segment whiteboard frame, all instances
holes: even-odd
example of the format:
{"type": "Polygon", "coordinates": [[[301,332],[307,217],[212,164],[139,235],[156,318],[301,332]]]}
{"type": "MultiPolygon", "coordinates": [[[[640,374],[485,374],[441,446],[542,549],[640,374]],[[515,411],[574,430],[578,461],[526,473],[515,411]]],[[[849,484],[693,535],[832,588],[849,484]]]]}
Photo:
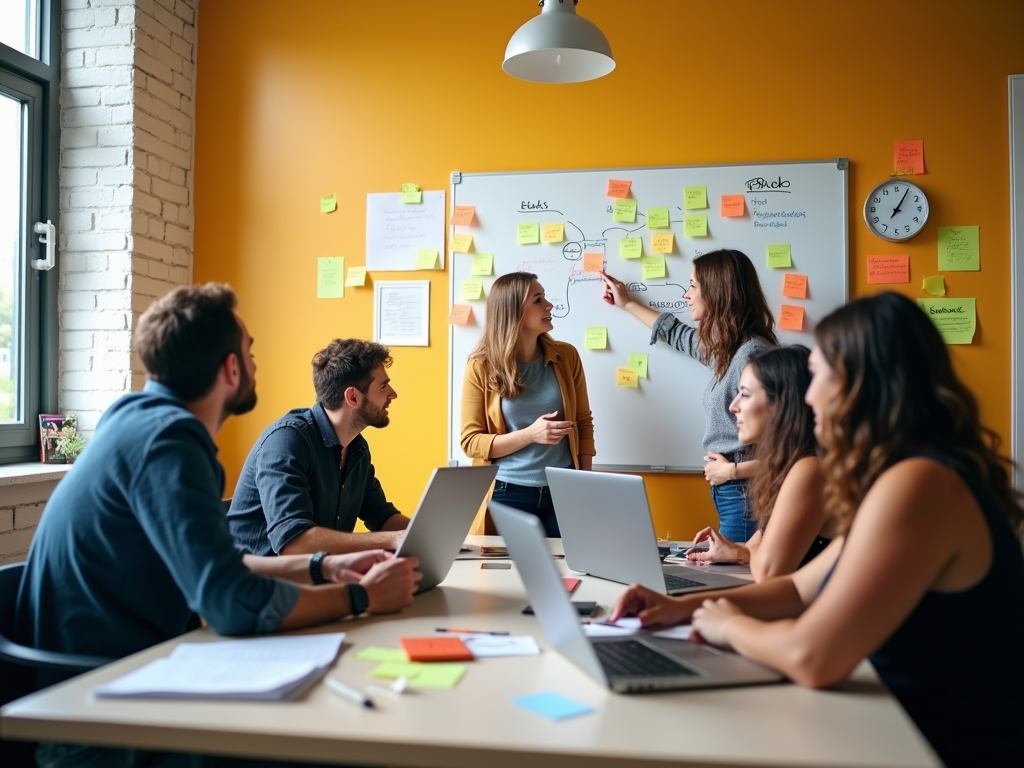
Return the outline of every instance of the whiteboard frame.
{"type": "Polygon", "coordinates": [[[1024,417],[1020,387],[1024,385],[1024,336],[1019,328],[1024,320],[1024,241],[1024,74],[1008,76],[1010,195],[1010,247],[1011,293],[1011,455],[1017,466],[1014,476],[1015,487],[1019,490],[1024,490],[1024,471],[1020,466],[1021,452],[1024,447],[1024,417]]]}

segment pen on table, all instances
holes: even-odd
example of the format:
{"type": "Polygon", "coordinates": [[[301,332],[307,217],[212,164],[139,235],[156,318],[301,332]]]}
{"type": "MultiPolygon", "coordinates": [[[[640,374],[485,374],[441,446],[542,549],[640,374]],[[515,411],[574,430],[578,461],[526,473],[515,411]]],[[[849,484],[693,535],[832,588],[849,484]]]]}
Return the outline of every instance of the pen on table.
{"type": "Polygon", "coordinates": [[[454,633],[475,634],[499,636],[507,636],[511,633],[507,631],[484,631],[462,628],[436,628],[434,631],[444,633],[454,633]]]}
{"type": "Polygon", "coordinates": [[[325,682],[330,690],[341,697],[360,705],[369,708],[374,708],[374,703],[362,692],[356,688],[332,677],[326,677],[325,682]]]}

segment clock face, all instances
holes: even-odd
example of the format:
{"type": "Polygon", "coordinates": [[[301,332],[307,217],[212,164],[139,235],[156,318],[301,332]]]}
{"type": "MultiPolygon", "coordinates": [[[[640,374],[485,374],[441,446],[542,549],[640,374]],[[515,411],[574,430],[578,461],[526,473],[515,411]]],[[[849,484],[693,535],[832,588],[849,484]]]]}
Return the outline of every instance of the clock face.
{"type": "Polygon", "coordinates": [[[877,186],[868,196],[864,205],[864,219],[869,229],[878,236],[889,241],[896,242],[908,239],[916,235],[924,228],[929,212],[928,199],[920,188],[902,178],[893,178],[877,186]]]}

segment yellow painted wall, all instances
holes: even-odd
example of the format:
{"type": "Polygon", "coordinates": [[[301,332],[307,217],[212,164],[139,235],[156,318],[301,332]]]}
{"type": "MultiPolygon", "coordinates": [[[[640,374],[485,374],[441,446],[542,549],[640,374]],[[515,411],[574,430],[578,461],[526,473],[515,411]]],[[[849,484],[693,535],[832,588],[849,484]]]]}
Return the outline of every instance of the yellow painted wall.
{"type": "MultiPolygon", "coordinates": [[[[535,0],[291,0],[218,0],[202,3],[199,19],[195,191],[196,217],[195,281],[229,281],[241,295],[241,310],[257,342],[259,407],[250,415],[231,420],[218,438],[231,489],[249,448],[266,425],[290,408],[313,403],[309,364],[312,354],[335,336],[372,336],[372,290],[354,289],[341,301],[315,300],[316,257],[343,254],[347,265],[363,264],[365,196],[413,181],[425,189],[448,189],[449,171],[489,171],[773,161],[847,156],[850,160],[851,288],[853,296],[866,295],[866,255],[910,253],[913,282],[900,290],[920,298],[920,279],[935,272],[937,225],[981,225],[982,272],[946,274],[949,295],[978,297],[979,327],[973,346],[953,348],[958,369],[981,399],[984,419],[1008,439],[1010,420],[1010,333],[1007,75],[1024,72],[1024,4],[1016,0],[934,0],[897,11],[852,0],[790,0],[719,2],[582,0],[578,11],[606,31],[618,65],[610,76],[588,84],[547,86],[514,81],[499,66],[510,34],[538,11],[535,0]],[[917,181],[931,196],[931,218],[924,234],[896,247],[868,235],[860,214],[864,197],[891,172],[893,139],[924,139],[928,173],[917,181]],[[318,197],[337,191],[340,212],[320,215],[318,197]]],[[[391,409],[392,426],[367,433],[384,487],[401,510],[412,511],[431,469],[446,461],[447,275],[433,272],[430,348],[396,348],[392,376],[400,396],[391,409]]],[[[699,477],[652,476],[648,484],[658,532],[684,538],[715,519],[705,483],[699,477]]],[[[604,433],[597,424],[597,441],[632,437],[604,433]]]]}

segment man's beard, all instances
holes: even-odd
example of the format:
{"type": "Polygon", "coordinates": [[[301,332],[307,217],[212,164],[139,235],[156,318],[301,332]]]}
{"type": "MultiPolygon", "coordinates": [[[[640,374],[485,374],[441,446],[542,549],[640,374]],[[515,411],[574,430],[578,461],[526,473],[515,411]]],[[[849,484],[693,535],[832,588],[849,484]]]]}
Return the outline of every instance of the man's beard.
{"type": "Polygon", "coordinates": [[[255,408],[257,401],[255,382],[243,366],[240,372],[240,379],[238,388],[235,394],[225,402],[224,408],[225,416],[238,416],[250,412],[255,408]]]}
{"type": "Polygon", "coordinates": [[[390,419],[385,407],[377,407],[373,405],[367,400],[359,407],[356,420],[361,429],[368,427],[381,428],[386,427],[389,423],[390,419]]]}

